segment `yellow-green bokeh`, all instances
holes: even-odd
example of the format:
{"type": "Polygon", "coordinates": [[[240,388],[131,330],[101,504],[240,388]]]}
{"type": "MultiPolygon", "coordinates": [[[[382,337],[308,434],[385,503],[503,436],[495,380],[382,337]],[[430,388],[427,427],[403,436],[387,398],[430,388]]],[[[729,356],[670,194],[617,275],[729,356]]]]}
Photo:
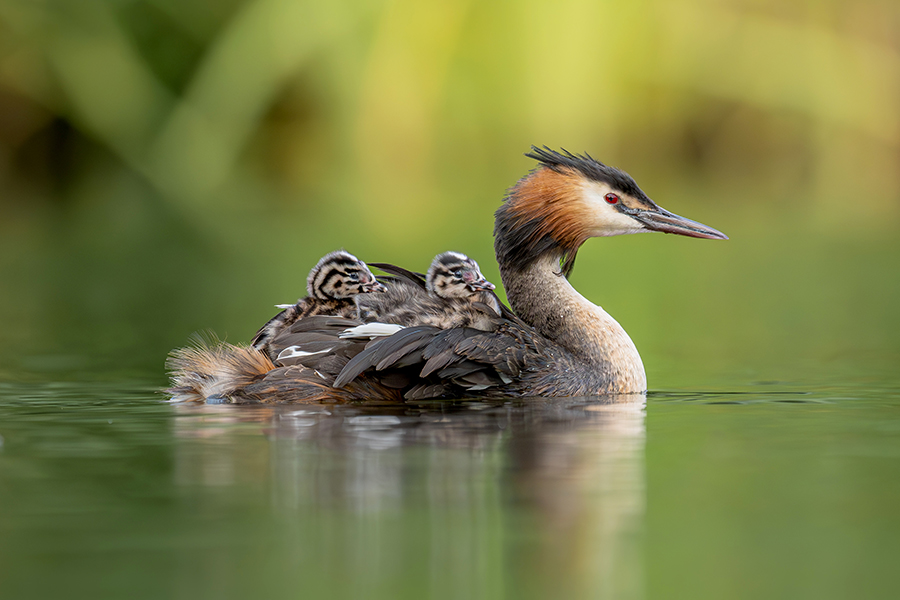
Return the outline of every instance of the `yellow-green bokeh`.
{"type": "Polygon", "coordinates": [[[532,143],[587,153],[626,169],[664,207],[729,233],[728,243],[653,236],[590,241],[580,255],[573,283],[624,323],[644,355],[652,388],[724,384],[790,376],[808,365],[871,365],[896,358],[900,205],[900,5],[885,1],[778,2],[773,0],[493,2],[210,0],[0,0],[0,273],[4,280],[0,311],[7,346],[39,353],[117,351],[152,366],[193,331],[208,328],[234,341],[248,339],[277,303],[291,301],[303,292],[303,277],[318,256],[343,246],[367,260],[396,262],[421,270],[436,252],[455,248],[477,257],[489,278],[499,279],[492,258],[492,214],[507,188],[534,165],[522,155],[532,143]]]}

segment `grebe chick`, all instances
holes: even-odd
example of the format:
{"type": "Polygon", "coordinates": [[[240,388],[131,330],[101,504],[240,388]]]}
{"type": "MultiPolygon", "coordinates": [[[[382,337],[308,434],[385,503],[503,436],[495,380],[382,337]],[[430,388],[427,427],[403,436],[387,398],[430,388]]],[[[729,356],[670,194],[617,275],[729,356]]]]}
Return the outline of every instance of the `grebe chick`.
{"type": "Polygon", "coordinates": [[[472,322],[466,322],[456,319],[455,327],[467,326],[490,331],[493,327],[482,320],[486,317],[499,317],[501,313],[501,303],[493,291],[496,286],[485,278],[481,273],[477,262],[466,255],[458,252],[448,251],[436,256],[426,275],[426,288],[428,292],[449,301],[455,313],[472,313],[472,322]]]}
{"type": "Polygon", "coordinates": [[[308,274],[307,287],[308,296],[299,300],[294,305],[278,305],[284,310],[267,322],[256,334],[251,342],[252,347],[262,351],[268,355],[270,359],[275,359],[277,355],[270,343],[282,332],[288,330],[297,320],[314,315],[328,315],[349,318],[357,318],[358,312],[354,298],[361,294],[385,291],[385,286],[378,282],[365,263],[344,250],[339,250],[323,256],[308,274]]]}
{"type": "Polygon", "coordinates": [[[466,255],[458,252],[448,251],[436,256],[432,262],[426,275],[426,289],[431,293],[439,297],[447,299],[453,298],[470,299],[480,296],[482,291],[495,289],[495,285],[487,280],[481,273],[477,262],[466,255]]]}
{"type": "Polygon", "coordinates": [[[390,264],[374,263],[376,267],[395,276],[387,279],[387,293],[374,297],[356,297],[360,319],[366,322],[376,322],[400,325],[406,327],[427,325],[441,329],[460,327],[471,327],[485,331],[496,329],[496,320],[501,314],[501,305],[493,291],[495,286],[482,275],[476,262],[464,254],[456,252],[445,252],[435,257],[424,276],[390,264]]]}

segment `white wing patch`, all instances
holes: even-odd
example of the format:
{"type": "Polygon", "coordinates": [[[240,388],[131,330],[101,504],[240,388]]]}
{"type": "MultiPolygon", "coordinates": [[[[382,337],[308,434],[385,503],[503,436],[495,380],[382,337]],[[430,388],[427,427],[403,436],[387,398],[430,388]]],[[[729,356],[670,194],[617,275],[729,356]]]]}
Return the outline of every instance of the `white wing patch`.
{"type": "Polygon", "coordinates": [[[315,352],[300,351],[298,346],[294,345],[295,346],[290,346],[281,351],[275,360],[280,360],[292,358],[301,358],[330,352],[333,348],[327,348],[327,349],[315,352]]]}
{"type": "Polygon", "coordinates": [[[338,336],[342,339],[363,338],[373,339],[376,337],[384,337],[389,336],[405,328],[400,325],[373,322],[358,326],[346,329],[338,336]]]}

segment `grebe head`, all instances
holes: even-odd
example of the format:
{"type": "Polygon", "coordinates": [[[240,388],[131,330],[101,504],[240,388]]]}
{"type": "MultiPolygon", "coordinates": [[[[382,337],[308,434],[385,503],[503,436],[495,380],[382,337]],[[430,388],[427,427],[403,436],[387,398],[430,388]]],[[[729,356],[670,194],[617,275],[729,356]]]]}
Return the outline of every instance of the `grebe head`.
{"type": "Polygon", "coordinates": [[[323,257],[310,272],[307,281],[307,289],[309,296],[322,300],[350,298],[361,293],[382,292],[386,289],[384,285],[378,282],[365,263],[344,250],[338,250],[323,257]]]}
{"type": "Polygon", "coordinates": [[[543,255],[556,254],[563,262],[563,273],[568,275],[573,267],[576,251],[588,238],[656,231],[708,239],[728,239],[725,235],[712,228],[669,212],[654,203],[627,173],[597,161],[587,154],[581,155],[534,147],[527,156],[540,162],[539,166],[510,189],[504,202],[495,214],[495,246],[499,263],[509,266],[532,262],[543,255]]]}
{"type": "Polygon", "coordinates": [[[435,257],[426,275],[426,287],[429,292],[443,298],[466,298],[485,290],[493,290],[495,286],[484,278],[476,262],[464,254],[450,251],[442,253],[435,257]]]}

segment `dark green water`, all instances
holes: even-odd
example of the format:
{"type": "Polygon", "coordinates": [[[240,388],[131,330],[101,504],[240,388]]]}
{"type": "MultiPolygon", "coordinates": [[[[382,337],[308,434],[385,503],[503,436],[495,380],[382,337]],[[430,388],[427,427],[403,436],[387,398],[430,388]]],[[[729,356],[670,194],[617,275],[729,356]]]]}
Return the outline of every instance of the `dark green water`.
{"type": "Polygon", "coordinates": [[[519,598],[890,598],[897,592],[900,531],[900,380],[888,370],[864,380],[822,384],[763,382],[727,392],[653,392],[648,398],[535,400],[505,403],[437,402],[396,407],[311,406],[274,408],[173,406],[161,401],[156,379],[69,377],[0,385],[0,598],[100,597],[519,598]]]}

